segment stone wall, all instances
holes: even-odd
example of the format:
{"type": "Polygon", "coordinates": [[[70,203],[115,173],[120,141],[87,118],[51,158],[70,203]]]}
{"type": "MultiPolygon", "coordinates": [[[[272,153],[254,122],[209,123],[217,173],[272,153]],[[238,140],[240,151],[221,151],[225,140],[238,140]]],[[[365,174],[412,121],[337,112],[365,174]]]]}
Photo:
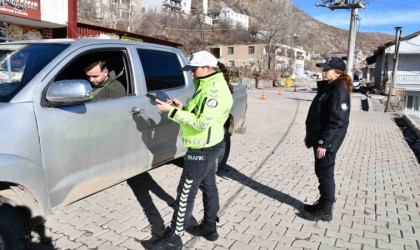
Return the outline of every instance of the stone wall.
{"type": "Polygon", "coordinates": [[[241,78],[240,80],[239,78],[239,83],[240,83],[249,89],[253,89],[258,88],[258,89],[269,88],[273,87],[273,81],[271,80],[264,80],[252,78],[241,78]]]}

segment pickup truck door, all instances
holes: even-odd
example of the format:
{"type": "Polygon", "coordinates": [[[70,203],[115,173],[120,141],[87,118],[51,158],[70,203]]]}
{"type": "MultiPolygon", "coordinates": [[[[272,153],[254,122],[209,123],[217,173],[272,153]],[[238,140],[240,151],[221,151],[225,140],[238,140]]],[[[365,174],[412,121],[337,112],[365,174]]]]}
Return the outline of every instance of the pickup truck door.
{"type": "MultiPolygon", "coordinates": [[[[184,58],[178,54],[179,52],[169,49],[164,49],[160,47],[151,49],[146,46],[140,46],[137,50],[141,64],[136,72],[141,72],[144,74],[138,74],[141,78],[142,86],[146,92],[155,96],[162,101],[169,99],[178,98],[184,105],[194,93],[194,87],[192,83],[190,73],[181,71],[181,60],[184,58]]],[[[168,114],[159,112],[154,101],[150,100],[147,103],[149,127],[148,146],[153,158],[152,162],[153,166],[156,166],[185,154],[186,150],[183,146],[183,142],[181,138],[181,130],[179,125],[168,118],[168,114]]]]}
{"type": "Polygon", "coordinates": [[[147,116],[146,101],[144,95],[137,95],[137,91],[134,87],[134,78],[131,70],[133,62],[126,47],[107,45],[107,47],[91,46],[79,49],[67,56],[45,79],[44,87],[36,92],[35,109],[39,130],[43,163],[47,176],[51,202],[52,207],[69,203],[110,186],[137,174],[145,171],[151,166],[149,154],[147,147],[148,125],[145,118],[147,116]],[[115,58],[109,59],[113,62],[122,60],[124,73],[119,80],[124,79],[127,88],[130,92],[127,96],[88,102],[83,104],[64,107],[45,107],[40,104],[48,84],[64,71],[72,69],[72,64],[81,63],[97,53],[102,56],[107,55],[113,56],[121,54],[121,59],[115,58]]]}

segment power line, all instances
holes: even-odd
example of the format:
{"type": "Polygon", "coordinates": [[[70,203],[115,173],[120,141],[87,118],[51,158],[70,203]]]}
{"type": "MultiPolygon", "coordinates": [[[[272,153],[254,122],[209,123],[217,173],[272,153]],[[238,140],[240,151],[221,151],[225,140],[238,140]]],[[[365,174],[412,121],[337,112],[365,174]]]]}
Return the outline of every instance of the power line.
{"type": "Polygon", "coordinates": [[[369,0],[369,2],[374,2],[386,4],[402,7],[408,8],[411,9],[419,9],[420,11],[420,7],[411,6],[403,4],[399,4],[395,1],[391,1],[377,0],[369,0]]]}

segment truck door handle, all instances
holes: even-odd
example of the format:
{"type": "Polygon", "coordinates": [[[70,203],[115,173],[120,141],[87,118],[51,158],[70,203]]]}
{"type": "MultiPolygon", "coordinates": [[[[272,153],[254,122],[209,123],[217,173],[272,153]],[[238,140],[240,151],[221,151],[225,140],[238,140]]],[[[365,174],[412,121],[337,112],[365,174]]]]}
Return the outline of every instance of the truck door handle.
{"type": "Polygon", "coordinates": [[[145,109],[141,109],[137,107],[133,107],[131,112],[127,113],[130,115],[134,115],[143,114],[145,113],[145,109]]]}

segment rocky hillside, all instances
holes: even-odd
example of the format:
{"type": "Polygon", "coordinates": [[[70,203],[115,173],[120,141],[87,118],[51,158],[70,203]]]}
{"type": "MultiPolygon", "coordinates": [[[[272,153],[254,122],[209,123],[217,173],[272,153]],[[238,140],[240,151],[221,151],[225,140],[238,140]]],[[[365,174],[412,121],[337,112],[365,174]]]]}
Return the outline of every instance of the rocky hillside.
{"type": "MultiPolygon", "coordinates": [[[[348,38],[348,30],[340,29],[320,22],[311,17],[296,7],[293,7],[295,13],[294,17],[296,22],[300,24],[297,32],[299,35],[298,43],[307,51],[316,51],[323,54],[333,50],[347,50],[348,38]]],[[[251,16],[251,25],[258,25],[258,14],[261,7],[261,2],[253,0],[209,0],[209,14],[214,14],[219,12],[221,8],[228,6],[237,11],[251,16]]],[[[375,33],[357,32],[357,39],[356,50],[362,50],[367,55],[372,54],[377,47],[382,44],[392,40],[394,36],[380,33],[375,33]]],[[[288,0],[271,0],[281,4],[292,5],[288,0]]],[[[193,0],[193,2],[201,2],[201,0],[193,0]]]]}

